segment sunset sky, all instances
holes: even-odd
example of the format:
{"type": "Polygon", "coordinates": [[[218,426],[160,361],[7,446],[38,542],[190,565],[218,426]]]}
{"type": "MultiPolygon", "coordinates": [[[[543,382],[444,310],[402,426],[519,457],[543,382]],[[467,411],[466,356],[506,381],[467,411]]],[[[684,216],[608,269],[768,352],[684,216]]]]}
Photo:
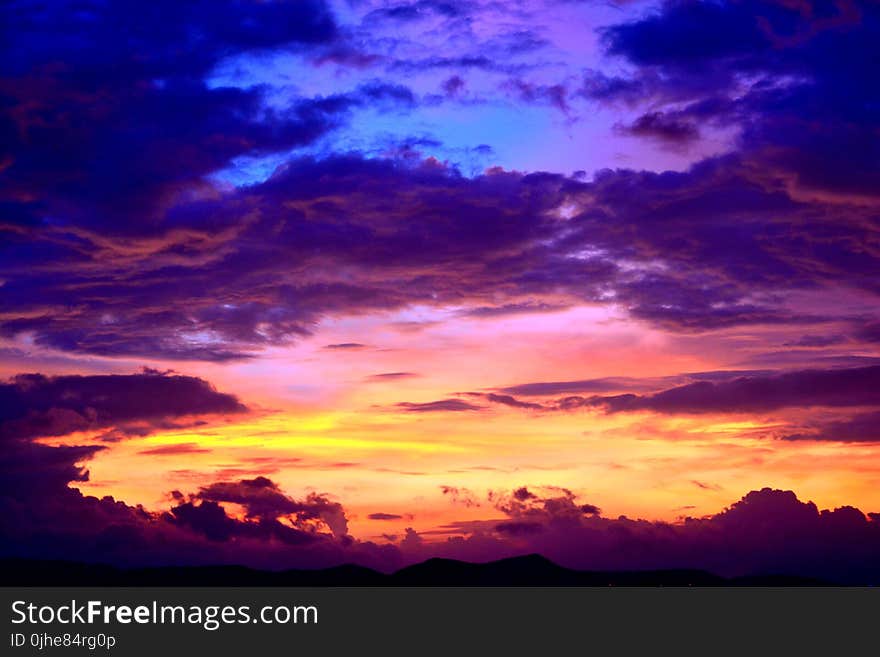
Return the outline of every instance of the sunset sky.
{"type": "Polygon", "coordinates": [[[829,546],[852,564],[835,577],[880,577],[880,432],[880,11],[876,1],[509,0],[105,2],[4,2],[0,31],[0,489],[2,554],[134,563],[238,562],[276,567],[308,567],[353,561],[386,569],[434,555],[480,560],[536,551],[578,568],[703,567],[733,574],[772,568],[813,575],[829,546]],[[732,540],[730,555],[712,552],[732,540]]]}

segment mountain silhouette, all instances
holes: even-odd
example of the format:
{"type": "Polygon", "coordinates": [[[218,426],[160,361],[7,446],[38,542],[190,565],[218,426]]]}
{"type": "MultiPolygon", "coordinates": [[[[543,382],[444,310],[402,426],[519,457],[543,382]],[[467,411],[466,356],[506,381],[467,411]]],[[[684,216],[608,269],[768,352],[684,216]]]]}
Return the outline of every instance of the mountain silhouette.
{"type": "Polygon", "coordinates": [[[386,574],[364,567],[350,564],[319,570],[292,570],[274,571],[227,565],[136,568],[121,568],[109,565],[62,561],[49,561],[14,558],[0,559],[0,585],[7,586],[285,586],[405,586],[478,586],[591,586],[674,586],[824,586],[832,583],[810,578],[782,575],[756,575],[744,577],[725,578],[700,570],[679,569],[640,571],[581,571],[566,568],[536,554],[483,563],[475,563],[435,558],[386,574]]]}

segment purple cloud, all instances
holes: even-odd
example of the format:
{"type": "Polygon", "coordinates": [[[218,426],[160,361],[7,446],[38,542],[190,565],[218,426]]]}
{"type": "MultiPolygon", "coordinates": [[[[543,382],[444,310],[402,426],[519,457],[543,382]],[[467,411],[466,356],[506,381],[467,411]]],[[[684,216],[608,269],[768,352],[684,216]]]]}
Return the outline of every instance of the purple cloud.
{"type": "Polygon", "coordinates": [[[290,520],[293,526],[304,531],[314,529],[314,522],[319,521],[331,530],[334,536],[343,537],[347,535],[347,519],[343,507],[338,503],[332,502],[323,495],[311,493],[303,500],[295,500],[284,494],[274,482],[262,475],[251,479],[244,479],[234,482],[216,482],[200,489],[196,496],[199,499],[211,502],[226,502],[238,504],[243,506],[249,518],[276,521],[280,516],[290,520]]]}
{"type": "Polygon", "coordinates": [[[644,114],[628,125],[620,126],[620,130],[623,134],[654,139],[664,144],[676,147],[686,146],[699,138],[699,131],[694,123],[677,117],[670,113],[657,111],[644,114]]]}
{"type": "Polygon", "coordinates": [[[661,413],[726,413],[763,412],[789,407],[843,407],[880,406],[880,366],[827,370],[800,370],[765,376],[747,376],[720,382],[702,381],[668,389],[651,395],[624,394],[615,396],[573,397],[562,401],[567,407],[588,406],[600,407],[609,412],[648,410],[661,413]]]}
{"type": "Polygon", "coordinates": [[[79,431],[114,428],[113,438],[143,435],[173,423],[176,418],[209,414],[238,414],[249,410],[235,396],[219,392],[208,382],[199,378],[145,370],[141,374],[121,375],[77,375],[47,376],[40,374],[20,374],[0,384],[0,438],[19,440],[36,437],[57,436],[79,431]]]}
{"type": "MultiPolygon", "coordinates": [[[[766,488],[750,493],[720,513],[701,518],[688,518],[677,524],[622,518],[610,519],[577,512],[577,501],[564,495],[560,510],[546,511],[536,504],[526,509],[526,518],[517,506],[509,509],[510,520],[463,523],[458,529],[464,535],[431,547],[431,555],[468,560],[485,560],[488,554],[498,557],[537,553],[567,567],[589,570],[638,570],[696,568],[726,576],[771,574],[816,577],[842,583],[869,583],[880,579],[880,527],[874,514],[865,514],[852,506],[820,511],[813,502],[800,502],[793,492],[766,488]]],[[[429,551],[422,546],[412,552],[425,557],[429,551]]]]}
{"type": "Polygon", "coordinates": [[[410,412],[415,412],[419,413],[426,412],[452,412],[475,411],[483,410],[483,407],[472,404],[459,399],[446,399],[430,402],[419,403],[407,402],[400,402],[396,406],[401,409],[410,412]]]}
{"type": "Polygon", "coordinates": [[[367,381],[375,382],[392,381],[417,377],[419,377],[419,374],[411,372],[389,372],[387,373],[382,373],[371,375],[366,378],[367,381]]]}

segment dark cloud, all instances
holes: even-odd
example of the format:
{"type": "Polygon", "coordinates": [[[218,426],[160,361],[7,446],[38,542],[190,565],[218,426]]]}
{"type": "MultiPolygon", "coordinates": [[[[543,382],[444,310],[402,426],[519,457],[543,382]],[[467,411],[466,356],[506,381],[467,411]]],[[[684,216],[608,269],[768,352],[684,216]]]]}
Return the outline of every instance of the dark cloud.
{"type": "MultiPolygon", "coordinates": [[[[701,518],[686,518],[676,523],[653,522],[622,517],[607,520],[596,513],[580,513],[578,501],[564,493],[546,497],[562,501],[557,508],[545,509],[533,500],[525,507],[509,505],[513,497],[509,494],[499,497],[501,510],[511,514],[510,519],[452,525],[446,529],[464,534],[431,546],[431,555],[483,561],[488,553],[498,557],[538,553],[568,567],[591,570],[636,570],[695,568],[726,576],[770,574],[814,577],[847,584],[876,582],[880,576],[880,529],[875,514],[865,514],[851,506],[821,511],[811,502],[800,502],[793,492],[766,488],[751,492],[722,512],[701,518]]],[[[413,548],[408,554],[428,555],[426,547],[413,548]]]]}
{"type": "Polygon", "coordinates": [[[802,336],[796,340],[790,342],[784,343],[784,346],[795,347],[820,348],[834,345],[847,343],[849,340],[845,335],[835,334],[833,335],[806,335],[802,336]]]}
{"type": "MultiPolygon", "coordinates": [[[[346,514],[341,505],[313,492],[299,501],[283,493],[275,483],[262,475],[251,479],[215,482],[188,496],[176,490],[169,495],[174,504],[167,512],[156,513],[106,497],[99,499],[82,493],[69,485],[87,481],[90,475],[83,464],[108,447],[101,445],[51,446],[33,442],[32,432],[3,432],[0,442],[0,556],[108,562],[122,565],[240,563],[266,567],[320,567],[356,561],[386,570],[400,563],[400,554],[369,543],[358,542],[348,536],[346,514]],[[223,504],[239,504],[245,511],[245,518],[233,517],[223,504]]],[[[108,408],[118,410],[110,396],[126,397],[124,376],[105,392],[100,418],[108,408]]],[[[152,454],[189,453],[191,446],[177,444],[144,451],[152,454]]]]}
{"type": "Polygon", "coordinates": [[[499,306],[482,306],[468,309],[462,312],[462,316],[480,318],[489,318],[525,314],[550,312],[554,312],[566,309],[568,306],[561,304],[542,303],[526,303],[506,304],[499,306]]]}
{"type": "Polygon", "coordinates": [[[144,435],[164,426],[176,418],[209,414],[230,414],[247,412],[247,408],[233,395],[219,392],[208,382],[199,378],[146,370],[142,374],[120,375],[79,375],[47,376],[40,374],[20,374],[0,384],[0,438],[21,440],[26,438],[63,435],[80,431],[115,428],[112,438],[144,435]]]}
{"type": "Polygon", "coordinates": [[[320,521],[337,537],[347,536],[347,519],[343,507],[338,503],[330,501],[325,495],[310,493],[304,500],[296,500],[284,494],[274,482],[262,475],[252,479],[244,479],[233,482],[216,482],[199,490],[197,497],[204,501],[236,503],[243,506],[248,517],[266,521],[277,521],[281,516],[287,519],[299,530],[314,529],[314,521],[320,521]]]}
{"type": "MultiPolygon", "coordinates": [[[[264,182],[236,189],[221,188],[211,177],[243,157],[285,152],[320,139],[357,109],[406,110],[422,102],[410,89],[379,79],[327,97],[294,98],[284,107],[267,103],[264,89],[211,86],[204,80],[223,58],[286,48],[316,56],[347,45],[322,3],[218,3],[207,9],[154,4],[135,21],[124,6],[55,4],[8,9],[1,128],[5,143],[0,252],[0,335],[31,338],[41,348],[99,355],[223,361],[252,357],[259,349],[309,335],[323,318],[416,305],[453,306],[474,317],[549,310],[587,303],[610,303],[634,317],[670,331],[698,333],[751,324],[814,324],[830,317],[786,304],[790,293],[845,289],[876,301],[878,261],[870,245],[877,240],[876,190],[880,188],[874,135],[876,68],[867,64],[877,47],[878,10],[874,4],[854,3],[851,9],[815,4],[807,11],[751,1],[664,3],[654,13],[606,28],[602,37],[609,54],[627,60],[628,78],[589,72],[581,94],[638,108],[630,131],[678,143],[717,128],[735,128],[738,136],[726,155],[704,159],[685,171],[600,170],[592,181],[539,172],[527,175],[494,169],[470,178],[435,160],[418,157],[367,160],[357,154],[291,159],[264,182]]],[[[490,52],[392,63],[392,70],[419,71],[436,68],[503,70],[510,65],[490,52]]],[[[538,84],[509,71],[508,91],[527,102],[548,103],[567,112],[575,92],[566,85],[538,84]]],[[[403,3],[394,11],[453,17],[470,10],[457,4],[403,3]]],[[[542,46],[532,33],[510,33],[497,52],[542,46]]]]}
{"type": "MultiPolygon", "coordinates": [[[[444,530],[458,535],[444,541],[426,542],[411,528],[398,544],[380,546],[324,529],[345,519],[344,509],[315,494],[297,502],[266,477],[213,483],[190,497],[176,490],[171,495],[173,506],[165,513],[154,513],[111,499],[85,496],[66,485],[89,476],[76,464],[89,459],[100,447],[52,447],[28,443],[32,450],[18,453],[5,450],[0,457],[0,556],[76,560],[138,566],[234,563],[266,568],[314,568],[354,562],[387,571],[436,555],[479,562],[519,554],[539,553],[563,565],[590,570],[701,569],[724,575],[787,574],[853,584],[880,583],[880,529],[876,513],[866,515],[852,507],[821,511],[812,503],[800,502],[792,492],[767,489],[752,492],[723,512],[702,518],[686,518],[675,524],[639,520],[602,518],[596,505],[582,503],[572,491],[563,488],[530,486],[489,495],[492,503],[507,519],[463,523],[444,530]],[[241,505],[246,511],[245,519],[232,516],[224,503],[241,505]]],[[[465,505],[478,504],[472,491],[445,486],[442,491],[465,505]]],[[[373,514],[385,518],[395,514],[373,514]]]]}
{"type": "Polygon", "coordinates": [[[859,340],[870,343],[880,343],[880,322],[871,322],[860,327],[856,333],[856,336],[859,340]]]}
{"type": "Polygon", "coordinates": [[[162,445],[148,449],[140,450],[138,454],[150,455],[171,456],[184,454],[203,453],[210,453],[210,449],[201,447],[196,443],[177,443],[173,444],[162,445]]]}
{"type": "Polygon", "coordinates": [[[555,310],[582,303],[614,303],[636,317],[672,331],[700,332],[745,324],[810,324],[829,317],[787,309],[781,289],[813,291],[841,283],[868,296],[876,293],[875,260],[860,246],[872,238],[865,209],[812,207],[791,199],[781,182],[756,181],[735,158],[709,160],[686,172],[602,171],[591,184],[549,174],[522,174],[492,171],[472,179],[432,160],[407,163],[351,157],[291,160],[265,182],[215,197],[177,204],[166,216],[179,229],[162,231],[141,243],[143,252],[62,226],[46,226],[10,240],[0,273],[7,280],[0,293],[6,312],[0,323],[0,332],[8,336],[30,335],[38,345],[71,352],[223,361],[251,356],[259,348],[309,335],[323,317],[403,308],[415,304],[457,306],[475,317],[555,310]],[[570,220],[560,220],[553,213],[567,201],[579,210],[570,220]],[[97,251],[86,264],[81,249],[97,251]]]}
{"type": "Polygon", "coordinates": [[[467,12],[470,6],[470,2],[463,2],[455,0],[418,0],[414,2],[397,3],[372,11],[366,16],[365,20],[389,20],[407,22],[421,20],[434,16],[449,18],[457,17],[467,12]]]}
{"type": "MultiPolygon", "coordinates": [[[[112,432],[117,437],[143,436],[166,425],[169,421],[188,416],[245,412],[246,407],[231,395],[216,391],[208,382],[197,378],[148,370],[135,375],[47,376],[36,374],[19,375],[0,385],[0,531],[7,554],[34,557],[53,552],[53,545],[64,545],[72,558],[93,559],[88,553],[109,555],[135,547],[143,531],[157,535],[150,539],[161,543],[163,531],[153,524],[153,516],[140,508],[112,500],[84,496],[68,484],[89,481],[89,473],[84,464],[108,447],[104,445],[76,445],[52,446],[33,442],[40,437],[68,435],[75,432],[108,429],[99,439],[112,432]]],[[[192,452],[192,445],[175,445],[146,450],[154,454],[192,452]]]]}
{"type": "Polygon", "coordinates": [[[36,206],[20,205],[25,211],[38,210],[42,216],[62,216],[86,229],[132,233],[155,227],[156,212],[178,194],[197,193],[203,176],[226,165],[236,156],[276,151],[313,141],[333,126],[334,106],[322,100],[304,101],[284,110],[271,110],[264,102],[262,89],[211,88],[204,80],[220,59],[247,52],[286,47],[301,48],[328,42],[336,37],[336,28],[328,8],[319,0],[290,3],[231,2],[199,2],[183,5],[162,0],[145,7],[129,2],[4,3],[3,11],[4,36],[0,53],[4,60],[2,116],[3,159],[8,161],[0,194],[6,198],[36,197],[36,206]]]}
{"type": "Polygon", "coordinates": [[[875,96],[879,73],[869,64],[880,52],[876,37],[880,16],[876,3],[867,1],[839,2],[813,1],[797,5],[753,0],[742,2],[682,2],[667,0],[655,13],[604,29],[604,40],[609,53],[623,57],[637,68],[631,80],[592,82],[590,93],[632,98],[634,93],[644,93],[643,101],[691,101],[682,112],[703,120],[742,127],[739,148],[754,165],[788,174],[801,187],[837,194],[876,197],[880,173],[873,135],[875,96]]]}
{"type": "Polygon", "coordinates": [[[417,377],[421,375],[411,372],[389,372],[387,373],[382,373],[368,376],[366,380],[375,382],[390,381],[417,377]]]}
{"type": "Polygon", "coordinates": [[[449,412],[478,411],[483,410],[483,407],[472,404],[459,399],[446,399],[437,401],[420,403],[404,402],[397,403],[397,407],[408,412],[449,412]]]}
{"type": "Polygon", "coordinates": [[[623,390],[641,390],[657,388],[657,381],[626,377],[608,377],[604,378],[566,381],[532,382],[510,386],[500,389],[504,392],[512,395],[535,396],[585,392],[605,392],[623,390]]]}
{"type": "Polygon", "coordinates": [[[375,513],[372,513],[367,516],[368,519],[373,520],[382,521],[399,520],[405,517],[401,515],[379,512],[375,513]]]}
{"type": "Polygon", "coordinates": [[[568,114],[572,111],[569,102],[569,91],[563,84],[544,85],[532,82],[519,78],[513,78],[504,83],[504,88],[520,101],[530,104],[542,104],[551,106],[564,114],[568,114]]]}
{"type": "Polygon", "coordinates": [[[415,106],[417,102],[415,95],[409,88],[401,85],[385,83],[379,80],[375,80],[359,87],[356,95],[352,98],[352,102],[362,102],[373,107],[381,107],[385,105],[391,108],[410,107],[415,106]]]}
{"type": "Polygon", "coordinates": [[[800,370],[765,376],[747,376],[720,382],[703,381],[672,388],[650,395],[625,394],[615,396],[571,397],[559,403],[567,408],[586,406],[600,407],[608,412],[618,412],[647,410],[660,413],[736,413],[763,412],[789,407],[845,407],[880,406],[880,366],[827,370],[800,370]]]}
{"type": "Polygon", "coordinates": [[[620,130],[623,134],[654,139],[662,143],[674,146],[683,146],[699,139],[699,131],[696,125],[688,120],[684,120],[671,114],[657,111],[644,114],[628,125],[620,126],[620,130]]]}
{"type": "Polygon", "coordinates": [[[839,442],[846,443],[880,443],[880,411],[872,411],[863,413],[858,413],[848,418],[815,422],[796,433],[791,433],[780,436],[783,440],[796,441],[806,440],[839,442]]]}
{"type": "MultiPolygon", "coordinates": [[[[252,349],[309,334],[317,321],[324,315],[399,308],[415,302],[443,302],[462,298],[464,278],[473,275],[475,289],[505,285],[501,259],[529,247],[529,241],[545,230],[531,220],[559,200],[560,177],[546,182],[501,173],[472,181],[434,162],[408,167],[393,162],[344,157],[321,161],[305,160],[289,163],[264,183],[216,200],[201,200],[175,207],[169,220],[181,229],[160,231],[144,243],[145,253],[124,252],[122,245],[80,234],[83,246],[97,251],[96,261],[83,265],[79,248],[55,250],[51,260],[44,260],[43,245],[74,238],[63,228],[45,227],[7,244],[11,258],[4,259],[0,274],[8,274],[0,295],[5,306],[16,309],[0,323],[0,331],[8,335],[31,334],[38,344],[58,349],[109,355],[144,353],[155,357],[221,360],[248,356],[252,349]],[[63,281],[53,272],[61,266],[66,271],[63,281]],[[356,276],[339,276],[343,270],[357,272],[356,276]],[[22,269],[30,258],[27,276],[22,269]]],[[[529,264],[512,260],[506,265],[521,273],[529,264]]]]}
{"type": "Polygon", "coordinates": [[[749,376],[772,374],[773,370],[714,370],[716,371],[689,372],[675,375],[656,377],[608,377],[580,380],[531,382],[504,387],[499,390],[512,395],[527,396],[545,396],[572,393],[604,393],[624,391],[656,391],[674,385],[691,381],[722,381],[749,376]]]}
{"type": "MultiPolygon", "coordinates": [[[[880,366],[870,365],[865,367],[782,371],[762,370],[736,370],[687,373],[675,376],[640,379],[600,379],[579,381],[530,383],[508,388],[524,395],[547,396],[568,392],[610,391],[628,389],[653,391],[646,394],[624,392],[619,394],[573,395],[537,402],[524,401],[510,395],[468,393],[466,394],[510,407],[551,412],[598,409],[608,413],[646,411],[669,414],[738,413],[762,413],[789,408],[823,408],[825,417],[806,422],[790,419],[784,432],[768,433],[766,437],[794,441],[801,440],[874,443],[880,441],[880,411],[857,412],[861,409],[880,407],[880,397],[875,392],[880,381],[880,366]]],[[[710,488],[710,484],[694,481],[696,486],[710,488]]]]}
{"type": "Polygon", "coordinates": [[[515,520],[546,523],[575,519],[584,516],[599,516],[600,510],[597,506],[578,502],[575,494],[569,489],[551,486],[542,486],[534,488],[521,487],[511,492],[489,492],[489,500],[497,509],[515,520]]]}
{"type": "Polygon", "coordinates": [[[442,88],[446,96],[453,97],[463,92],[466,85],[465,81],[457,74],[446,79],[442,84],[442,88]]]}
{"type": "Polygon", "coordinates": [[[406,73],[414,73],[439,69],[452,69],[463,70],[474,69],[499,72],[517,70],[521,67],[499,63],[489,56],[480,54],[450,57],[446,56],[433,56],[415,60],[397,60],[390,65],[391,69],[406,73]]]}
{"type": "Polygon", "coordinates": [[[541,533],[544,529],[544,525],[538,522],[510,521],[506,521],[495,524],[495,531],[512,536],[520,536],[541,533]]]}
{"type": "Polygon", "coordinates": [[[502,395],[493,393],[485,394],[485,399],[490,402],[518,408],[534,410],[542,410],[544,407],[540,404],[529,402],[525,402],[517,399],[509,395],[502,395]]]}
{"type": "MultiPolygon", "coordinates": [[[[287,545],[313,544],[325,546],[318,555],[302,559],[327,560],[347,534],[343,507],[314,492],[298,502],[280,492],[274,483],[263,477],[235,482],[219,482],[206,487],[186,501],[179,491],[171,495],[178,504],[166,514],[155,514],[106,497],[102,499],[83,495],[69,485],[90,480],[85,464],[97,454],[109,448],[105,445],[44,445],[34,441],[45,436],[59,436],[87,430],[106,429],[131,437],[149,434],[171,420],[205,414],[243,413],[246,409],[234,396],[219,392],[202,379],[148,370],[138,375],[46,376],[37,374],[19,375],[0,385],[0,534],[4,555],[137,562],[175,563],[181,559],[227,561],[226,549],[205,550],[204,541],[222,542],[240,539],[253,544],[245,553],[268,541],[279,541],[287,545]],[[245,521],[227,515],[219,501],[239,503],[249,512],[245,521]]],[[[158,446],[141,452],[152,455],[181,454],[205,451],[192,444],[158,446]]]]}
{"type": "Polygon", "coordinates": [[[325,345],[323,349],[334,350],[359,350],[364,349],[368,346],[360,343],[351,342],[346,343],[340,343],[325,345]]]}
{"type": "Polygon", "coordinates": [[[480,503],[476,495],[470,489],[454,486],[444,485],[440,487],[442,494],[450,498],[454,504],[460,504],[466,507],[479,507],[480,503]]]}

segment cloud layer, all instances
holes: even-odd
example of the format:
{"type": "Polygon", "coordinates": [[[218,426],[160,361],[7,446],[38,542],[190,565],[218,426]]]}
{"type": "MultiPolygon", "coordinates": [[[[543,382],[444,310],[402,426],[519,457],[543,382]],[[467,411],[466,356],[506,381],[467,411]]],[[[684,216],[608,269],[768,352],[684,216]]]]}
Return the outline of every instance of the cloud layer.
{"type": "MultiPolygon", "coordinates": [[[[395,82],[367,82],[343,93],[290,97],[283,107],[266,99],[263,88],[209,86],[208,73],[225,57],[272,50],[319,50],[344,41],[325,6],[311,2],[247,6],[249,28],[240,28],[243,4],[213,3],[196,38],[186,34],[198,11],[157,5],[136,21],[103,4],[79,14],[66,4],[11,10],[4,88],[3,252],[0,331],[7,337],[31,336],[39,345],[68,352],[220,361],[248,357],[261,348],[309,334],[322,318],[421,305],[470,307],[471,312],[609,303],[648,323],[674,331],[699,332],[749,324],[816,323],[835,318],[823,310],[794,306],[789,294],[845,290],[877,302],[877,159],[872,152],[874,68],[868,64],[876,47],[877,8],[874,4],[814,5],[808,11],[770,3],[664,3],[654,15],[604,28],[606,53],[629,62],[629,77],[595,83],[582,93],[597,102],[659,106],[627,128],[633,135],[677,141],[692,137],[697,125],[728,126],[738,134],[731,152],[699,161],[686,171],[603,170],[589,182],[556,174],[491,171],[470,178],[435,160],[366,158],[357,153],[291,158],[263,182],[231,190],[210,177],[242,157],[284,152],[313,142],[345,122],[351,109],[411,105],[413,93],[395,82]],[[705,42],[706,25],[724,25],[723,38],[705,42]]],[[[470,9],[438,14],[452,20],[470,9]]]]}

